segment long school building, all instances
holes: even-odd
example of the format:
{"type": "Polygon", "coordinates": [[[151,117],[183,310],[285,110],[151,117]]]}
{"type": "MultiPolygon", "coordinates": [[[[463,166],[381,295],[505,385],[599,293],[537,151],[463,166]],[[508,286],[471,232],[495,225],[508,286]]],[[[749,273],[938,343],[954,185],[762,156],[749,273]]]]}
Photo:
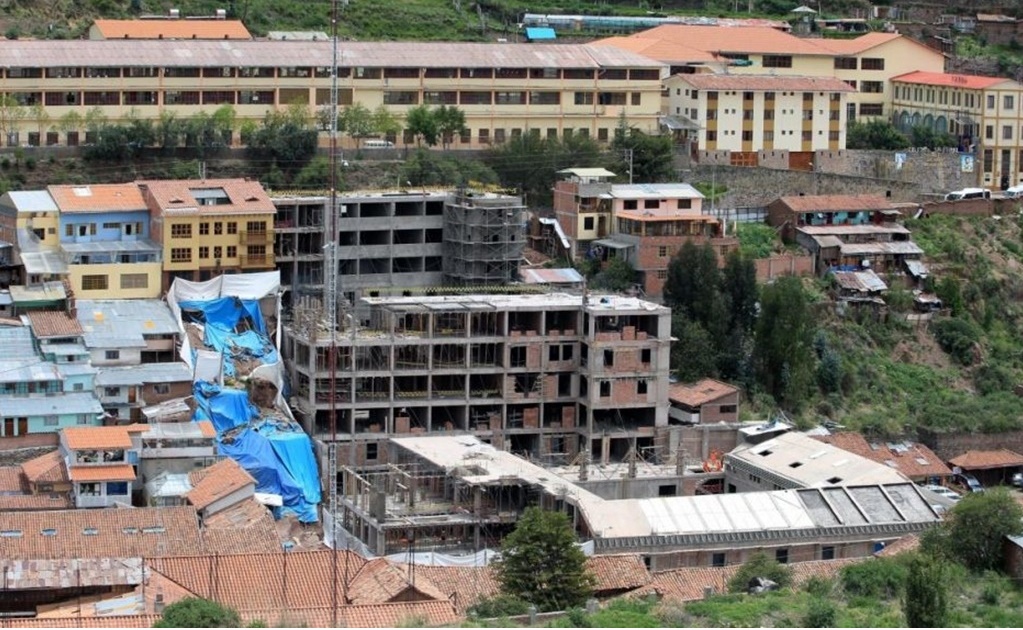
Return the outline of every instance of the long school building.
{"type": "MultiPolygon", "coordinates": [[[[208,115],[227,104],[234,108],[237,123],[262,120],[267,112],[296,104],[308,106],[311,119],[331,102],[332,42],[159,40],[20,41],[0,48],[0,91],[17,102],[18,116],[11,116],[0,130],[2,145],[76,145],[86,141],[86,120],[96,120],[95,111],[115,122],[133,116],[156,122],[165,111],[183,119],[205,111],[208,115]]],[[[549,138],[583,134],[601,141],[610,140],[622,114],[630,126],[646,131],[656,131],[664,64],[628,51],[587,45],[377,42],[343,42],[338,67],[340,106],[360,103],[372,110],[382,105],[400,118],[411,108],[421,104],[457,106],[465,113],[468,132],[454,139],[455,147],[473,148],[499,143],[528,132],[549,138]]],[[[414,141],[406,131],[397,141],[414,141]]]]}

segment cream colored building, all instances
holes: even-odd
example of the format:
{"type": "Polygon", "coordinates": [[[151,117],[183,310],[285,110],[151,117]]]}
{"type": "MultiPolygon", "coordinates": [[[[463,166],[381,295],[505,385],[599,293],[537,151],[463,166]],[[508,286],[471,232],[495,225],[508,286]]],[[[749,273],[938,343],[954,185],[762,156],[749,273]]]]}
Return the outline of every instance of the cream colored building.
{"type": "MultiPolygon", "coordinates": [[[[320,41],[160,40],[21,41],[0,48],[0,92],[11,95],[19,105],[21,118],[1,129],[3,145],[78,145],[85,139],[85,117],[95,110],[115,122],[132,115],[156,122],[165,111],[182,118],[232,105],[239,125],[245,120],[260,121],[268,111],[297,103],[307,107],[311,121],[330,102],[332,43],[320,41]]],[[[527,132],[547,137],[585,135],[608,142],[623,113],[630,127],[655,132],[661,107],[662,63],[617,48],[570,44],[395,42],[342,42],[338,69],[341,106],[357,102],[372,110],[382,105],[401,118],[414,105],[455,105],[465,112],[468,133],[453,139],[455,147],[474,148],[498,144],[527,132]]]]}
{"type": "Polygon", "coordinates": [[[669,94],[670,115],[688,122],[684,136],[695,144],[694,149],[701,151],[727,151],[733,154],[751,154],[747,163],[756,164],[756,153],[766,151],[810,152],[822,150],[841,150],[845,148],[846,104],[852,88],[842,80],[820,77],[764,76],[701,74],[679,74],[666,79],[665,84],[669,94]]]}
{"type": "Polygon", "coordinates": [[[949,133],[954,136],[963,155],[961,166],[966,172],[970,167],[977,175],[977,184],[994,189],[1023,184],[1023,84],[1008,78],[921,72],[914,72],[893,78],[892,119],[904,132],[921,125],[940,133],[949,133]]]}
{"type": "Polygon", "coordinates": [[[943,72],[944,55],[907,37],[892,33],[871,33],[849,40],[800,38],[772,28],[675,25],[665,25],[627,37],[616,37],[598,41],[594,45],[612,47],[648,56],[668,64],[670,74],[714,73],[721,74],[820,77],[831,77],[846,81],[855,91],[848,95],[846,119],[886,117],[891,78],[912,71],[943,72]]]}

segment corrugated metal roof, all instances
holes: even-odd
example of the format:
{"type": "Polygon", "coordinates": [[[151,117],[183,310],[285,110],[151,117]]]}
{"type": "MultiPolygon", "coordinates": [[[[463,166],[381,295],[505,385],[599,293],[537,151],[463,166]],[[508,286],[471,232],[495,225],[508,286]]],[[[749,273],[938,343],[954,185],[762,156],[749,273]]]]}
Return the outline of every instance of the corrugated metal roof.
{"type": "Polygon", "coordinates": [[[66,294],[63,283],[59,281],[51,281],[42,284],[29,286],[13,285],[9,289],[11,296],[15,304],[21,303],[38,302],[58,302],[66,299],[66,294]]]}
{"type": "Polygon", "coordinates": [[[659,184],[616,184],[611,187],[610,195],[615,198],[624,199],[645,199],[650,198],[661,199],[678,198],[703,199],[704,195],[688,183],[661,183],[659,184]]]}
{"type": "MultiPolygon", "coordinates": [[[[331,42],[289,41],[127,40],[19,40],[16,45],[0,47],[0,66],[16,68],[30,67],[331,67],[333,55],[331,42]]],[[[631,52],[609,47],[568,44],[412,42],[344,42],[343,64],[347,67],[428,67],[525,68],[587,68],[614,67],[659,68],[665,64],[631,52]]],[[[98,81],[97,90],[104,82],[98,81]]]]}
{"type": "Polygon", "coordinates": [[[908,255],[924,255],[923,250],[912,241],[893,241],[891,242],[861,243],[843,244],[840,252],[844,255],[877,254],[908,255]]]}
{"type": "Polygon", "coordinates": [[[133,241],[98,241],[78,243],[68,243],[60,245],[66,253],[87,253],[110,252],[123,253],[127,252],[146,253],[159,253],[163,250],[160,245],[154,241],[146,238],[133,241]]]}
{"type": "Polygon", "coordinates": [[[145,345],[144,335],[179,335],[180,329],[165,301],[151,300],[77,300],[77,317],[83,328],[86,346],[90,348],[140,347],[145,345]]]}
{"type": "Polygon", "coordinates": [[[771,75],[766,76],[750,75],[720,74],[677,74],[664,82],[669,83],[682,82],[699,89],[710,90],[778,91],[792,90],[797,91],[856,92],[849,84],[839,79],[831,77],[814,77],[771,75]]]}
{"type": "Polygon", "coordinates": [[[579,177],[615,177],[616,174],[604,168],[567,168],[558,171],[559,174],[570,174],[579,177]]]}
{"type": "Polygon", "coordinates": [[[929,270],[926,264],[920,260],[906,260],[905,262],[907,269],[912,276],[919,278],[926,278],[929,274],[929,270]]]}
{"type": "Polygon", "coordinates": [[[882,279],[871,269],[858,271],[833,271],[832,273],[840,288],[844,290],[855,291],[863,293],[870,293],[886,291],[888,287],[882,279]]]}
{"type": "Polygon", "coordinates": [[[95,380],[97,386],[110,386],[133,385],[151,383],[190,382],[192,378],[192,371],[183,363],[154,363],[101,369],[95,380]]]}
{"type": "Polygon", "coordinates": [[[55,202],[46,190],[33,190],[31,191],[12,191],[7,193],[19,213],[42,212],[57,212],[58,208],[55,202]]]}
{"type": "Polygon", "coordinates": [[[560,268],[558,269],[521,269],[520,274],[524,283],[531,284],[550,284],[583,283],[583,276],[576,270],[572,268],[560,268]]]}
{"type": "Polygon", "coordinates": [[[51,396],[9,397],[0,398],[0,413],[4,416],[31,416],[52,415],[83,414],[98,415],[103,413],[103,408],[93,394],[88,392],[75,392],[51,396]]]}

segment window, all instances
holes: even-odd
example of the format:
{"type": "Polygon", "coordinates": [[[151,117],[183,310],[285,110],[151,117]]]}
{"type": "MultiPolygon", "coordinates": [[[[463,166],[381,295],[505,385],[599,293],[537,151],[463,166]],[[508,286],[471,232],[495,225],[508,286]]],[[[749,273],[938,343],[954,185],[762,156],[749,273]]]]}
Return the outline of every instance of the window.
{"type": "Polygon", "coordinates": [[[594,230],[594,217],[584,217],[584,230],[594,230]]]}
{"type": "Polygon", "coordinates": [[[192,258],[192,248],[171,248],[171,262],[180,263],[191,262],[192,258]]]}
{"type": "Polygon", "coordinates": [[[170,393],[170,384],[166,383],[155,383],[154,386],[154,392],[157,394],[166,395],[170,393]]]}
{"type": "Polygon", "coordinates": [[[658,249],[658,256],[662,258],[663,258],[668,256],[668,247],[666,246],[659,246],[658,249]]]}
{"type": "Polygon", "coordinates": [[[591,92],[574,92],[574,105],[592,105],[594,101],[594,94],[591,92]]]}
{"type": "Polygon", "coordinates": [[[857,59],[852,57],[836,57],[834,60],[834,69],[849,69],[853,70],[857,69],[857,59]]]}
{"type": "Polygon", "coordinates": [[[644,202],[644,209],[658,209],[660,206],[660,200],[654,199],[645,199],[644,202]]]}
{"type": "Polygon", "coordinates": [[[125,273],[120,276],[120,289],[144,289],[148,288],[148,275],[144,273],[125,273]]]}
{"type": "Polygon", "coordinates": [[[115,495],[119,496],[128,494],[128,486],[127,482],[120,481],[122,482],[106,482],[106,495],[115,495]]]}
{"type": "Polygon", "coordinates": [[[218,259],[222,257],[222,246],[214,246],[213,253],[214,258],[218,259]]]}
{"type": "Polygon", "coordinates": [[[860,91],[863,93],[883,93],[883,82],[879,81],[862,81],[860,84],[860,91]]]}
{"type": "Polygon", "coordinates": [[[607,142],[609,138],[609,133],[607,128],[598,128],[598,142],[607,142]]]}
{"type": "Polygon", "coordinates": [[[667,278],[667,270],[665,269],[660,269],[656,271],[656,278],[660,280],[666,280],[667,278]]]}
{"type": "Polygon", "coordinates": [[[742,140],[746,142],[752,141],[753,139],[753,132],[750,130],[746,130],[742,131],[742,140]]]}
{"type": "Polygon", "coordinates": [[[227,234],[232,235],[237,234],[237,223],[232,221],[233,222],[227,222],[227,234]]]}
{"type": "Polygon", "coordinates": [[[171,224],[171,238],[191,238],[192,234],[192,228],[191,224],[171,224]]]}
{"type": "Polygon", "coordinates": [[[803,131],[801,135],[801,138],[803,142],[811,142],[812,140],[812,131],[803,131]]]}
{"type": "Polygon", "coordinates": [[[723,552],[717,552],[712,554],[712,567],[724,567],[726,562],[726,554],[723,552]]]}
{"type": "Polygon", "coordinates": [[[743,120],[753,120],[754,118],[754,113],[752,109],[744,109],[743,112],[743,120]]]}
{"type": "Polygon", "coordinates": [[[995,95],[988,95],[987,98],[987,108],[990,109],[994,109],[995,107],[995,95]]]}
{"type": "Polygon", "coordinates": [[[1010,110],[1014,110],[1014,97],[1011,95],[1003,95],[1003,109],[1010,110]]]}
{"type": "Polygon", "coordinates": [[[989,140],[993,140],[994,136],[994,129],[993,125],[985,125],[985,139],[989,140]]]}
{"type": "Polygon", "coordinates": [[[209,246],[200,246],[198,252],[199,250],[199,259],[209,259],[209,246]]]}
{"type": "Polygon", "coordinates": [[[642,395],[647,394],[648,388],[648,382],[645,380],[638,380],[637,383],[637,391],[636,389],[638,395],[642,395]]]}
{"type": "Polygon", "coordinates": [[[835,546],[822,546],[821,551],[821,560],[831,560],[835,559],[835,546]]]}
{"type": "Polygon", "coordinates": [[[861,70],[884,70],[885,66],[885,62],[884,58],[863,58],[861,62],[861,70]]]}
{"type": "Polygon", "coordinates": [[[529,101],[531,105],[560,105],[560,92],[543,92],[535,91],[529,93],[529,101]]]}
{"type": "Polygon", "coordinates": [[[989,149],[985,149],[983,153],[983,172],[988,173],[992,172],[993,168],[993,150],[989,149]]]}
{"type": "Polygon", "coordinates": [[[374,460],[378,458],[378,443],[366,443],[366,459],[370,460],[370,459],[374,460]]]}
{"type": "Polygon", "coordinates": [[[610,397],[611,393],[611,381],[600,381],[599,386],[599,395],[603,398],[610,397]]]}
{"type": "Polygon", "coordinates": [[[237,258],[237,250],[236,246],[227,246],[226,250],[227,258],[237,258]]]}
{"type": "Polygon", "coordinates": [[[104,290],[108,289],[108,276],[104,274],[97,275],[82,275],[82,290],[104,290]]]}
{"type": "Polygon", "coordinates": [[[119,350],[106,350],[105,353],[105,360],[119,360],[120,356],[119,350]]]}
{"type": "Polygon", "coordinates": [[[632,199],[634,200],[624,200],[624,210],[634,210],[638,209],[638,200],[632,199]]]}
{"type": "Polygon", "coordinates": [[[783,564],[788,564],[788,551],[787,547],[782,549],[777,549],[775,554],[775,558],[778,563],[783,564]]]}
{"type": "Polygon", "coordinates": [[[120,387],[104,387],[104,395],[107,397],[116,397],[120,395],[120,387]]]}
{"type": "Polygon", "coordinates": [[[632,92],[630,96],[630,104],[633,106],[637,106],[641,105],[641,93],[637,92],[632,92]]]}
{"type": "Polygon", "coordinates": [[[1002,132],[1002,140],[1011,140],[1013,135],[1013,127],[1009,125],[1003,125],[1002,132]]]}
{"type": "Polygon", "coordinates": [[[883,104],[875,104],[861,103],[859,113],[862,116],[879,116],[883,115],[883,104]]]}
{"type": "Polygon", "coordinates": [[[493,96],[491,92],[487,91],[461,91],[459,94],[459,104],[464,105],[491,105],[493,96]]]}
{"type": "Polygon", "coordinates": [[[763,55],[763,67],[768,68],[792,68],[792,56],[786,55],[763,55]]]}
{"type": "Polygon", "coordinates": [[[707,141],[710,142],[716,142],[717,136],[717,131],[715,130],[711,130],[707,131],[707,141]]]}
{"type": "Polygon", "coordinates": [[[217,235],[221,235],[223,232],[223,223],[221,222],[215,222],[214,225],[214,234],[217,235]]]}
{"type": "Polygon", "coordinates": [[[44,426],[52,427],[53,426],[58,426],[59,422],[57,415],[48,415],[44,417],[44,426]]]}

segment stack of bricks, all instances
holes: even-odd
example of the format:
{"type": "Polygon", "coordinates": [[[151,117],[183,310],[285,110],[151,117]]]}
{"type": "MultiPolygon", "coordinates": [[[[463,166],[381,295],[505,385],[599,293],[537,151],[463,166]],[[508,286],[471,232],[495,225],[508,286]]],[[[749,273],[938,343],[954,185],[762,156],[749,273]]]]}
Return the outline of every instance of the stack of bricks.
{"type": "Polygon", "coordinates": [[[530,407],[523,410],[523,426],[526,428],[539,428],[539,407],[530,407]]]}

